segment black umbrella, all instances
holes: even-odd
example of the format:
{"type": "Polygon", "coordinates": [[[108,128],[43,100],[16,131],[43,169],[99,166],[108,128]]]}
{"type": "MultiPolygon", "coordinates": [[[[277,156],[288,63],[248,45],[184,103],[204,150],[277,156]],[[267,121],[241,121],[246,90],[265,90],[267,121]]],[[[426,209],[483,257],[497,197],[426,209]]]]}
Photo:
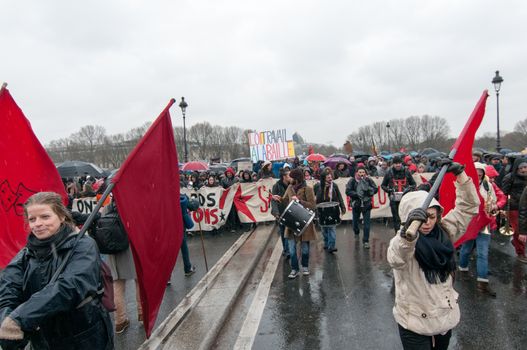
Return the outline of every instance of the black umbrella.
{"type": "Polygon", "coordinates": [[[89,175],[95,177],[101,177],[104,175],[104,171],[96,165],[91,163],[80,161],[66,161],[57,166],[57,169],[62,178],[76,177],[85,176],[89,175]]]}

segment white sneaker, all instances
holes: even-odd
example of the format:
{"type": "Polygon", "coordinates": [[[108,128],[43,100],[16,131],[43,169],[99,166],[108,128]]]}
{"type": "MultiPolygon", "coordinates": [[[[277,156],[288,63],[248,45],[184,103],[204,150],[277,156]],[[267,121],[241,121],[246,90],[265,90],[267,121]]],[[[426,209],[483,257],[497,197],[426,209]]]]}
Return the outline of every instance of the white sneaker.
{"type": "Polygon", "coordinates": [[[294,270],[292,270],[290,274],[288,276],[289,279],[295,279],[298,275],[298,271],[294,270]]]}
{"type": "Polygon", "coordinates": [[[308,267],[302,267],[302,274],[306,276],[310,274],[308,267]]]}

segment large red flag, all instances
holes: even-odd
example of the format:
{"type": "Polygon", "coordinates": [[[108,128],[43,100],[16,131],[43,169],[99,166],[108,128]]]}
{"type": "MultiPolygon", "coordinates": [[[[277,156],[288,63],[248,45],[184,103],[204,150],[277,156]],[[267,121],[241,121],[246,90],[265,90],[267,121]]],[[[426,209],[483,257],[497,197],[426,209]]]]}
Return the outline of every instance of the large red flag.
{"type": "MultiPolygon", "coordinates": [[[[476,133],[481,123],[485,113],[486,101],[488,97],[488,91],[485,90],[476,105],[470,117],[452,148],[456,150],[453,160],[461,164],[465,165],[465,171],[472,179],[476,187],[478,195],[480,198],[480,214],[473,218],[468,227],[466,232],[455,244],[456,247],[467,240],[474,239],[481,228],[488,224],[488,219],[481,215],[485,211],[483,210],[484,202],[479,193],[478,185],[479,183],[477,174],[472,157],[472,150],[476,133]]],[[[440,188],[440,202],[444,209],[444,215],[454,208],[456,195],[454,182],[456,177],[448,172],[445,176],[440,188]]]]}
{"type": "Polygon", "coordinates": [[[179,200],[180,194],[178,160],[169,110],[174,102],[173,98],[128,157],[113,180],[115,184],[113,192],[122,221],[126,228],[131,244],[140,290],[146,336],[150,337],[167,284],[176,261],[183,237],[182,215],[179,200]]]}
{"type": "Polygon", "coordinates": [[[7,88],[1,88],[0,93],[0,121],[2,125],[0,139],[0,267],[5,267],[16,254],[26,243],[28,234],[24,225],[23,212],[23,205],[30,195],[42,191],[53,191],[62,195],[66,204],[67,196],[61,178],[54,164],[33,132],[30,124],[12,97],[7,88]]]}

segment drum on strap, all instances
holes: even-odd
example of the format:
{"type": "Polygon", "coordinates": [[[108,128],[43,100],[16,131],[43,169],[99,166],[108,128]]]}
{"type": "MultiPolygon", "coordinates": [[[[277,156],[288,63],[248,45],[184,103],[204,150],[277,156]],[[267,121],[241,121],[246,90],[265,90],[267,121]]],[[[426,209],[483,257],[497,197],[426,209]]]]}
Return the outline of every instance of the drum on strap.
{"type": "Polygon", "coordinates": [[[324,202],[317,205],[317,211],[319,219],[319,223],[321,227],[333,226],[341,223],[339,203],[337,202],[324,202]]]}
{"type": "Polygon", "coordinates": [[[279,220],[280,223],[291,229],[294,235],[298,236],[302,235],[314,218],[316,214],[311,210],[306,208],[300,204],[300,202],[293,200],[289,204],[284,211],[279,220]]]}

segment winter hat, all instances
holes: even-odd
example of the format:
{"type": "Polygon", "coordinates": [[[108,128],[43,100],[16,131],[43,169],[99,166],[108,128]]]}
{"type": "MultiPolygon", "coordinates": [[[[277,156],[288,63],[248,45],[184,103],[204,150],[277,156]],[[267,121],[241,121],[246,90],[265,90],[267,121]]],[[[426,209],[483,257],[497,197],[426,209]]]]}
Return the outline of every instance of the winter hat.
{"type": "Polygon", "coordinates": [[[404,162],[407,163],[407,162],[412,160],[412,157],[409,155],[408,155],[404,157],[404,162]]]}
{"type": "Polygon", "coordinates": [[[368,159],[368,162],[372,161],[376,161],[376,158],[372,156],[371,155],[368,159]]]}
{"type": "Polygon", "coordinates": [[[262,166],[262,168],[266,167],[266,166],[271,164],[271,161],[265,161],[262,166]]]}
{"type": "Polygon", "coordinates": [[[294,168],[296,169],[291,170],[290,175],[291,178],[295,180],[299,183],[304,181],[304,175],[303,170],[299,168],[294,168]]]}
{"type": "Polygon", "coordinates": [[[287,168],[291,169],[292,168],[290,164],[286,163],[284,163],[282,168],[284,169],[287,168]]]}
{"type": "Polygon", "coordinates": [[[490,178],[494,178],[498,176],[499,176],[499,174],[496,170],[492,165],[487,165],[485,168],[485,174],[490,178]]]}
{"type": "MultiPolygon", "coordinates": [[[[409,192],[404,195],[403,196],[399,205],[399,214],[400,218],[403,223],[407,220],[409,214],[412,210],[417,208],[421,206],[427,197],[428,196],[428,192],[420,190],[416,191],[409,192]]],[[[438,207],[442,214],[443,208],[438,201],[433,197],[428,207],[429,208],[434,207],[438,207]]]]}
{"type": "Polygon", "coordinates": [[[226,176],[229,172],[230,173],[234,176],[235,174],[234,170],[232,170],[234,169],[230,167],[226,169],[225,174],[226,176]]]}
{"type": "Polygon", "coordinates": [[[393,156],[392,164],[401,163],[402,163],[402,160],[400,156],[395,156],[394,158],[393,156]]]}

